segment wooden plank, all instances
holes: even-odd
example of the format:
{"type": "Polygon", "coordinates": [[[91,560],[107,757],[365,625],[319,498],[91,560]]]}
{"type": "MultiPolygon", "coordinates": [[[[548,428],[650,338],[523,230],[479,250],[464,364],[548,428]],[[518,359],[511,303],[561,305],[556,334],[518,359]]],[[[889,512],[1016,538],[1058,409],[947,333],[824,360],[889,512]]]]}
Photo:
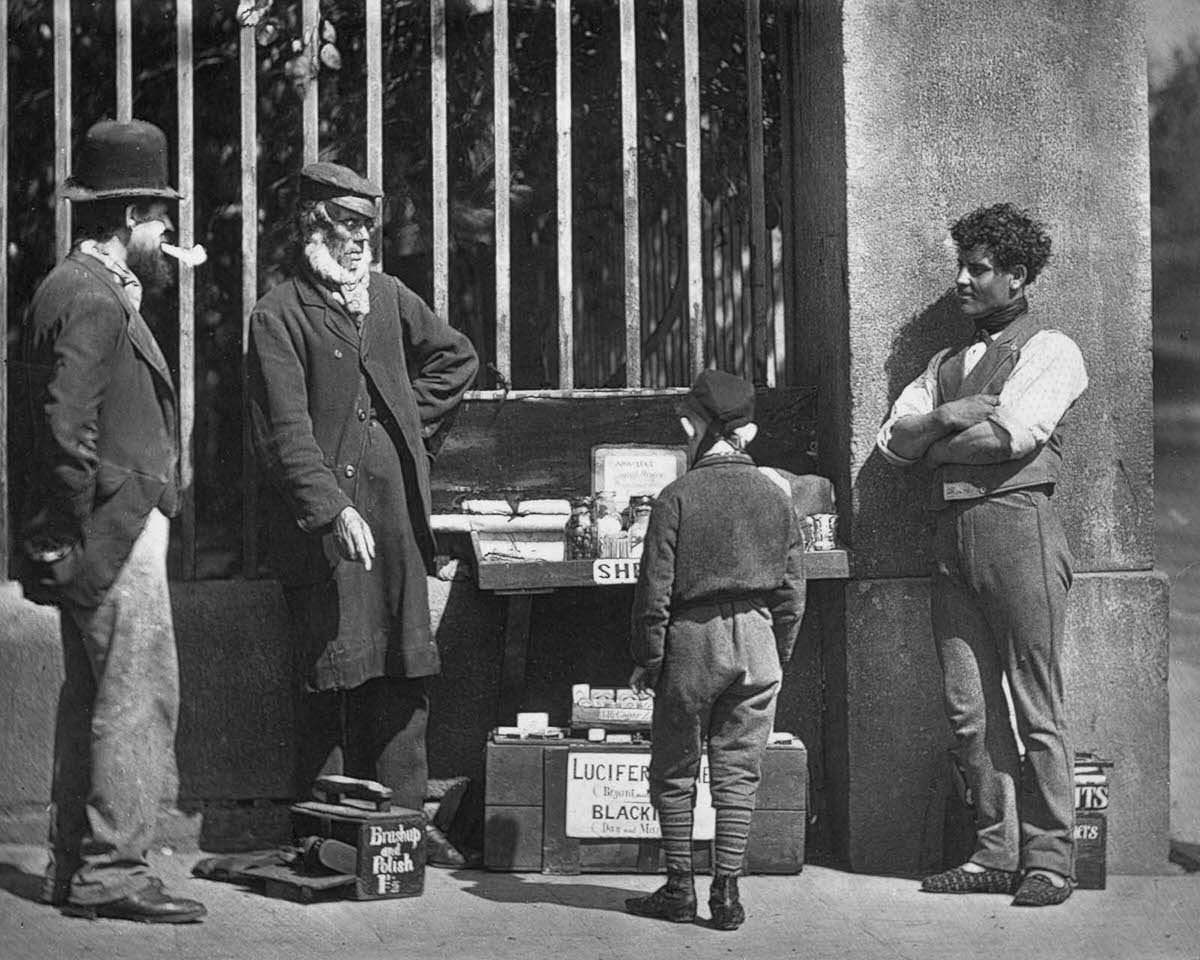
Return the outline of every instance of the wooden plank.
{"type": "MultiPolygon", "coordinates": [[[[8,6],[0,12],[0,116],[5,120],[0,125],[0,316],[8,331],[8,189],[9,129],[8,60],[8,6]]],[[[7,580],[9,567],[9,531],[8,442],[0,442],[0,581],[7,580]]],[[[7,371],[8,337],[0,337],[0,438],[8,438],[8,399],[9,395],[7,371]]]]}
{"type": "Polygon", "coordinates": [[[557,140],[557,249],[559,356],[559,387],[570,390],[574,385],[573,246],[572,110],[571,61],[571,0],[558,0],[555,7],[556,19],[556,118],[557,140]]]}
{"type": "Polygon", "coordinates": [[[319,160],[319,82],[317,74],[318,56],[320,42],[319,27],[320,13],[319,0],[304,0],[302,7],[302,36],[305,44],[304,55],[309,56],[314,67],[314,72],[305,86],[302,107],[302,135],[303,139],[302,154],[304,165],[319,160]]]}
{"type": "Polygon", "coordinates": [[[131,0],[115,0],[116,59],[115,65],[116,77],[116,119],[120,122],[129,122],[132,118],[132,23],[131,0]]]}
{"type": "Polygon", "coordinates": [[[685,193],[687,205],[687,264],[688,288],[687,307],[691,379],[707,366],[703,306],[703,282],[701,260],[702,229],[701,224],[701,176],[699,16],[697,0],[683,0],[684,34],[685,149],[686,159],[685,193]]]}
{"type": "Polygon", "coordinates": [[[526,683],[526,672],[530,632],[532,597],[523,595],[515,595],[508,598],[501,671],[498,718],[501,724],[514,723],[524,699],[526,683]]]}
{"type": "MultiPolygon", "coordinates": [[[[382,187],[384,182],[383,159],[383,91],[384,85],[383,64],[381,0],[366,0],[365,11],[366,24],[365,37],[367,61],[367,178],[382,187]]],[[[382,249],[373,252],[377,261],[381,260],[382,249]]]]}
{"type": "Polygon", "coordinates": [[[449,320],[449,207],[447,109],[446,10],[445,0],[430,0],[431,18],[431,135],[433,206],[432,214],[433,232],[434,312],[444,320],[449,320]]]}
{"type": "Polygon", "coordinates": [[[795,267],[796,225],[794,210],[796,183],[796,151],[799,69],[799,48],[793,39],[798,28],[799,12],[785,5],[780,7],[778,13],[778,39],[779,61],[783,66],[780,83],[781,157],[780,175],[781,183],[780,221],[781,233],[781,307],[782,321],[776,331],[777,383],[781,385],[791,382],[789,371],[793,363],[788,347],[797,323],[797,285],[799,281],[795,267]]]}
{"type": "MultiPolygon", "coordinates": [[[[591,560],[525,562],[521,561],[504,562],[475,560],[477,586],[482,590],[511,594],[510,605],[518,600],[530,601],[530,596],[517,596],[523,591],[542,591],[558,589],[601,587],[608,589],[631,585],[617,583],[605,585],[596,583],[593,578],[593,564],[591,560]]],[[[851,555],[846,549],[804,553],[804,569],[806,580],[848,579],[852,570],[851,555]]],[[[518,681],[515,674],[517,658],[528,655],[520,652],[520,646],[514,641],[512,654],[514,676],[510,679],[514,691],[507,697],[516,701],[518,681]]],[[[514,708],[511,713],[502,714],[502,718],[516,716],[514,708]]],[[[510,655],[506,644],[505,660],[507,665],[510,655]]],[[[523,676],[519,687],[524,688],[523,676]]]]}
{"type": "Polygon", "coordinates": [[[70,205],[61,192],[71,174],[72,128],[72,98],[71,19],[70,0],[54,0],[54,94],[55,116],[55,182],[56,186],[55,217],[56,259],[62,260],[70,250],[72,229],[70,205]]]}
{"type": "MultiPolygon", "coordinates": [[[[244,26],[240,32],[241,178],[242,230],[242,299],[243,313],[242,338],[243,396],[246,391],[246,373],[249,344],[249,316],[257,297],[258,222],[257,186],[257,61],[254,28],[244,26]]],[[[256,577],[258,572],[257,515],[257,465],[249,436],[249,418],[244,416],[243,421],[242,536],[243,576],[256,577]]]]}
{"type": "MultiPolygon", "coordinates": [[[[638,97],[636,59],[636,13],[634,0],[620,0],[620,21],[623,197],[624,229],[624,278],[626,387],[639,388],[642,382],[640,276],[640,226],[638,184],[638,97]]],[[[662,261],[662,273],[666,275],[669,265],[662,261]]]]}
{"type": "MultiPolygon", "coordinates": [[[[179,264],[179,292],[178,395],[180,442],[180,472],[182,500],[180,519],[181,545],[181,575],[184,580],[194,580],[196,571],[196,528],[194,479],[195,375],[196,326],[195,321],[195,272],[193,267],[179,264]]],[[[195,243],[194,162],[195,129],[194,106],[193,0],[176,0],[178,171],[178,188],[182,196],[178,205],[176,225],[181,245],[187,249],[195,243]]]]}
{"type": "Polygon", "coordinates": [[[750,273],[751,345],[753,382],[760,387],[767,384],[767,362],[770,337],[768,326],[770,302],[766,279],[767,259],[771,253],[766,231],[764,166],[762,63],[762,42],[759,0],[746,0],[745,12],[747,41],[745,50],[748,96],[748,176],[750,191],[750,273]]]}
{"type": "MultiPolygon", "coordinates": [[[[457,513],[457,504],[466,496],[571,497],[591,493],[591,448],[602,443],[674,444],[681,439],[676,410],[680,392],[661,394],[600,396],[584,401],[569,396],[496,399],[467,398],[459,408],[456,420],[440,449],[432,478],[434,512],[457,513]]],[[[749,449],[759,463],[801,474],[817,472],[807,450],[816,437],[816,388],[799,387],[758,392],[756,416],[760,432],[749,449]]]]}
{"type": "Polygon", "coordinates": [[[510,216],[511,170],[510,157],[511,145],[509,76],[510,66],[508,0],[493,0],[493,105],[495,184],[495,363],[498,374],[498,386],[503,389],[511,384],[511,221],[510,216]]]}
{"type": "Polygon", "coordinates": [[[542,873],[554,875],[572,875],[580,873],[580,839],[566,836],[566,779],[569,750],[565,746],[546,748],[543,755],[544,762],[543,785],[544,789],[543,814],[542,873]]]}

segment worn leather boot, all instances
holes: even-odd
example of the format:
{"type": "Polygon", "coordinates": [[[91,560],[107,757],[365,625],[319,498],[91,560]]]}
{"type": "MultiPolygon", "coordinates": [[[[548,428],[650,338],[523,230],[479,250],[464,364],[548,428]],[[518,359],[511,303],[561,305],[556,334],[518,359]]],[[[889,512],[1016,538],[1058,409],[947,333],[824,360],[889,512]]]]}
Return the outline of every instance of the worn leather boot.
{"type": "Polygon", "coordinates": [[[697,901],[693,874],[689,872],[669,872],[666,884],[647,896],[626,899],[625,904],[627,911],[638,916],[662,919],[678,923],[689,923],[695,920],[697,909],[697,901]]]}
{"type": "Polygon", "coordinates": [[[734,875],[714,874],[710,893],[709,904],[713,928],[721,930],[735,930],[745,921],[745,911],[741,905],[738,886],[738,877],[734,875]]]}

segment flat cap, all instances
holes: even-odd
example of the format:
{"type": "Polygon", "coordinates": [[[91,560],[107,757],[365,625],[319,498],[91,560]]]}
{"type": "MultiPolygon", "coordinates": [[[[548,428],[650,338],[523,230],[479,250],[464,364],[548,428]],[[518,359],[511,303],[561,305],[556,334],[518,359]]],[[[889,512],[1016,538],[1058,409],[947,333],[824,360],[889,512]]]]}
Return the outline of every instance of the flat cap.
{"type": "Polygon", "coordinates": [[[684,408],[693,412],[702,418],[705,423],[716,425],[723,433],[751,422],[754,416],[755,392],[753,385],[740,378],[722,371],[708,369],[699,374],[682,404],[684,408]]]}
{"type": "Polygon", "coordinates": [[[300,198],[302,202],[331,201],[347,209],[365,216],[373,215],[375,201],[384,193],[376,184],[362,177],[346,166],[326,161],[305,164],[300,173],[300,198]]]}

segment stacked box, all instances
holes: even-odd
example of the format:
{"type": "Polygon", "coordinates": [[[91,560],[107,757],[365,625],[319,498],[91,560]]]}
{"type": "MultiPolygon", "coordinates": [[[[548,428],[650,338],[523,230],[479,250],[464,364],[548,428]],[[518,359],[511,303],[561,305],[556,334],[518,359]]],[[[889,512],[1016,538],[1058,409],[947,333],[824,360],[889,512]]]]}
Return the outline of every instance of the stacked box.
{"type": "Polygon", "coordinates": [[[1105,889],[1106,881],[1107,811],[1109,800],[1109,786],[1107,770],[1113,764],[1109,761],[1100,759],[1091,754],[1076,754],[1074,767],[1075,813],[1075,866],[1077,887],[1081,889],[1105,889]]]}
{"type": "MultiPolygon", "coordinates": [[[[658,838],[617,837],[613,838],[568,836],[567,788],[568,762],[572,755],[618,755],[634,766],[648,762],[649,750],[646,744],[589,744],[583,740],[528,741],[488,743],[485,796],[485,867],[494,870],[573,874],[584,872],[656,873],[665,870],[658,838]]],[[[747,849],[746,873],[800,873],[804,858],[808,787],[807,750],[799,740],[768,747],[747,849]]],[[[698,873],[711,869],[712,843],[707,840],[696,840],[693,859],[698,873]]]]}
{"type": "Polygon", "coordinates": [[[292,806],[293,826],[296,837],[314,836],[334,839],[355,847],[357,855],[355,883],[350,895],[352,899],[368,900],[420,896],[423,892],[426,854],[425,819],[423,812],[397,807],[382,810],[360,809],[348,804],[333,804],[307,800],[292,806]]]}

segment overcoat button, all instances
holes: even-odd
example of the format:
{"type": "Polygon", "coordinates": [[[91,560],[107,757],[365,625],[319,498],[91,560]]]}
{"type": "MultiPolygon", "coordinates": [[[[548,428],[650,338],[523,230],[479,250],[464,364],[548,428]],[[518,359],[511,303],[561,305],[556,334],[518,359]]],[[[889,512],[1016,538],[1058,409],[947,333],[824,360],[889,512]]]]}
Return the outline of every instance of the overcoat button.
{"type": "Polygon", "coordinates": [[[365,421],[367,417],[366,411],[360,408],[357,412],[357,417],[359,421],[365,421]]]}
{"type": "Polygon", "coordinates": [[[347,465],[345,468],[345,473],[346,477],[350,478],[354,477],[356,471],[354,465],[347,465]]]}
{"type": "Polygon", "coordinates": [[[334,357],[340,359],[343,355],[342,349],[338,348],[334,350],[334,357]]]}

